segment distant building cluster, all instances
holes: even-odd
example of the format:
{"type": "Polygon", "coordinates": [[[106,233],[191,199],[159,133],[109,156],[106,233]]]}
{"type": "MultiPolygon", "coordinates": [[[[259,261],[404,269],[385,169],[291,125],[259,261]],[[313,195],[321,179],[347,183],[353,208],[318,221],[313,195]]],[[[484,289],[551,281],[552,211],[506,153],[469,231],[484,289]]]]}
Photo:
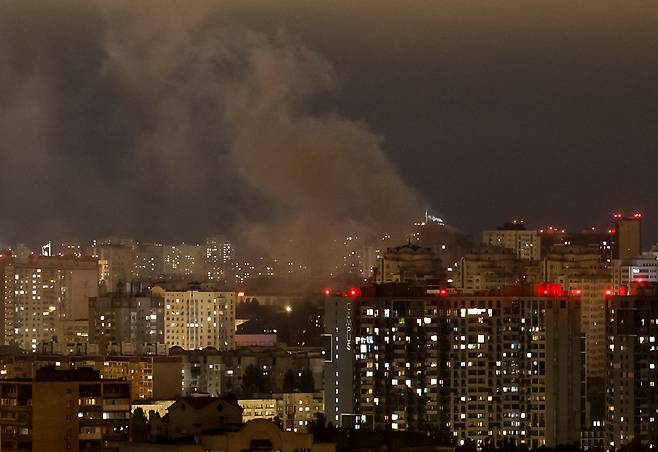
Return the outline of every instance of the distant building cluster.
{"type": "Polygon", "coordinates": [[[349,450],[373,444],[393,451],[416,446],[431,450],[553,447],[577,444],[584,450],[653,449],[658,447],[658,344],[658,248],[643,252],[641,214],[614,214],[610,229],[574,232],[550,225],[530,230],[522,220],[511,221],[472,240],[428,213],[424,221],[411,225],[405,241],[384,234],[375,244],[355,235],[333,243],[338,260],[323,276],[283,257],[240,259],[232,242],[223,236],[210,237],[201,244],[165,245],[113,238],[94,241],[88,249],[74,242],[32,250],[22,244],[0,253],[0,450],[44,450],[54,443],[66,450],[214,450],[349,450]]]}

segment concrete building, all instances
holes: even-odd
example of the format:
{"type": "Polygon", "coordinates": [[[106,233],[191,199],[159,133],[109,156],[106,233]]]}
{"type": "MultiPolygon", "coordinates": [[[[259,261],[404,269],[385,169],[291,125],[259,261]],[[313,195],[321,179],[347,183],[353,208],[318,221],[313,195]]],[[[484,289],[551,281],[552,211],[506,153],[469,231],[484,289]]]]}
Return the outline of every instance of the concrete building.
{"type": "Polygon", "coordinates": [[[85,450],[118,450],[120,443],[129,440],[130,398],[130,384],[124,381],[102,380],[98,372],[87,368],[65,371],[49,368],[38,371],[34,379],[17,379],[0,381],[0,409],[1,447],[3,451],[14,451],[31,450],[35,451],[60,450],[80,451],[85,450]]]}
{"type": "Polygon", "coordinates": [[[550,251],[540,262],[536,273],[529,272],[529,277],[532,282],[559,284],[566,294],[581,297],[581,329],[585,337],[587,377],[603,379],[606,373],[607,364],[606,360],[605,299],[612,289],[612,275],[609,265],[597,250],[583,246],[554,246],[550,251]]]}
{"type": "Polygon", "coordinates": [[[98,345],[101,353],[106,353],[109,343],[131,343],[135,345],[137,353],[142,353],[145,344],[164,344],[164,324],[165,318],[164,299],[156,294],[141,296],[131,296],[119,294],[108,294],[103,296],[89,298],[89,313],[88,326],[90,343],[98,345]]]}
{"type": "Polygon", "coordinates": [[[262,419],[277,420],[284,431],[300,432],[304,432],[308,431],[308,426],[310,422],[317,420],[319,415],[324,413],[324,395],[322,392],[314,393],[299,393],[274,393],[270,399],[240,399],[238,402],[243,409],[243,422],[247,422],[254,419],[262,419]]]}
{"type": "Polygon", "coordinates": [[[625,259],[613,260],[612,267],[613,288],[614,294],[629,293],[633,283],[639,284],[644,283],[658,283],[658,257],[650,253],[638,257],[625,259]]]}
{"type": "Polygon", "coordinates": [[[642,218],[641,214],[637,213],[627,217],[619,213],[612,215],[615,222],[615,250],[614,259],[626,259],[638,257],[642,252],[642,238],[641,234],[642,218]]]}
{"type": "Polygon", "coordinates": [[[135,278],[135,251],[134,244],[130,246],[110,243],[95,246],[95,252],[98,258],[98,268],[99,272],[98,277],[101,293],[114,292],[125,292],[127,284],[135,278]]]}
{"type": "Polygon", "coordinates": [[[460,259],[457,268],[457,276],[452,285],[464,293],[474,293],[499,289],[524,283],[525,267],[524,262],[510,249],[499,246],[484,246],[466,254],[460,259]]]}
{"type": "Polygon", "coordinates": [[[329,341],[325,371],[325,403],[327,419],[339,426],[371,429],[452,432],[456,441],[461,442],[468,438],[481,443],[487,438],[498,440],[507,437],[531,447],[572,443],[579,440],[583,377],[582,337],[580,331],[580,304],[577,298],[558,296],[497,296],[431,297],[405,292],[396,295],[384,287],[366,288],[364,297],[327,297],[325,308],[325,330],[329,341]]]}
{"type": "Polygon", "coordinates": [[[67,330],[63,322],[88,319],[88,298],[98,296],[98,272],[97,261],[91,258],[65,257],[48,257],[33,255],[25,261],[12,257],[3,259],[0,264],[3,268],[4,278],[3,299],[5,342],[14,343],[25,350],[31,351],[36,350],[38,342],[58,340],[57,333],[67,330]]]}
{"type": "Polygon", "coordinates": [[[137,279],[144,280],[153,281],[162,277],[164,273],[164,247],[162,244],[152,243],[141,243],[136,247],[135,258],[135,276],[137,279]]]}
{"type": "Polygon", "coordinates": [[[655,449],[658,444],[658,391],[656,387],[658,377],[658,284],[648,284],[633,290],[629,296],[613,296],[608,299],[608,349],[607,414],[608,447],[611,449],[623,446],[637,446],[639,451],[655,449]]]}
{"type": "Polygon", "coordinates": [[[409,243],[405,245],[388,248],[378,260],[378,265],[376,275],[377,283],[405,282],[408,283],[429,283],[438,284],[445,281],[445,275],[440,258],[432,249],[409,243]]]}
{"type": "Polygon", "coordinates": [[[277,400],[273,398],[268,398],[266,399],[242,399],[238,400],[238,404],[243,408],[243,413],[242,418],[245,423],[255,419],[262,419],[273,420],[278,416],[277,409],[277,400]]]}
{"type": "Polygon", "coordinates": [[[514,252],[517,258],[525,260],[539,260],[541,253],[541,241],[539,233],[533,230],[527,230],[521,221],[516,221],[511,223],[506,223],[495,230],[491,230],[483,231],[482,242],[487,245],[503,247],[510,249],[514,252]]]}
{"type": "Polygon", "coordinates": [[[224,236],[217,235],[219,236],[207,237],[205,244],[205,253],[206,279],[213,281],[222,281],[226,279],[226,271],[228,268],[227,264],[233,260],[235,251],[232,243],[224,236]]]}
{"type": "Polygon", "coordinates": [[[177,398],[181,393],[181,378],[182,366],[180,357],[158,356],[133,356],[75,355],[36,354],[30,355],[21,355],[3,359],[0,363],[0,379],[31,379],[35,377],[40,369],[52,367],[61,370],[72,370],[84,367],[89,367],[99,372],[101,378],[129,381],[133,400],[156,400],[177,398]]]}
{"type": "Polygon", "coordinates": [[[199,437],[204,431],[242,424],[242,408],[238,404],[236,399],[224,397],[182,397],[168,407],[165,421],[167,433],[166,437],[171,440],[186,437],[199,437]]]}
{"type": "Polygon", "coordinates": [[[242,394],[242,385],[247,368],[254,366],[261,370],[267,378],[269,389],[268,394],[284,392],[284,381],[286,373],[290,370],[298,372],[304,369],[309,369],[313,377],[314,390],[320,390],[322,383],[324,359],[320,348],[302,347],[252,347],[221,351],[211,348],[200,350],[184,350],[179,347],[175,347],[170,350],[170,355],[182,358],[183,376],[182,387],[184,395],[205,394],[213,396],[230,393],[242,394]]]}
{"type": "Polygon", "coordinates": [[[599,231],[594,228],[585,229],[577,232],[569,231],[551,226],[539,228],[538,232],[540,237],[542,251],[541,256],[544,257],[548,254],[556,249],[563,247],[572,247],[587,248],[592,253],[600,253],[601,260],[609,263],[613,258],[615,243],[615,237],[613,228],[603,231],[599,231]]]}
{"type": "Polygon", "coordinates": [[[169,278],[190,278],[205,279],[206,274],[205,270],[206,254],[205,248],[197,244],[187,244],[183,243],[176,245],[165,245],[163,248],[163,276],[169,278]]]}
{"type": "Polygon", "coordinates": [[[213,347],[222,350],[230,350],[235,348],[235,311],[237,296],[236,292],[187,290],[187,291],[164,291],[165,313],[165,324],[164,328],[165,342],[169,347],[178,346],[189,350],[213,347]]]}

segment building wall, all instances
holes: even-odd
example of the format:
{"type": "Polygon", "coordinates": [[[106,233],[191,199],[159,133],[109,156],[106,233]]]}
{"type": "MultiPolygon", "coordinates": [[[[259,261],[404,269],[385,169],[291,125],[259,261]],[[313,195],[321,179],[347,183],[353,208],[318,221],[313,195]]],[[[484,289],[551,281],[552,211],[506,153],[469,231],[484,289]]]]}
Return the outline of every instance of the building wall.
{"type": "Polygon", "coordinates": [[[580,327],[580,302],[578,298],[514,297],[464,297],[402,298],[327,298],[325,311],[326,333],[331,339],[325,371],[325,400],[327,419],[340,426],[354,420],[360,428],[418,431],[446,429],[458,440],[511,437],[532,447],[571,443],[580,438],[580,414],[584,404],[582,393],[584,373],[580,327]],[[348,308],[352,320],[347,320],[348,308]]]}
{"type": "Polygon", "coordinates": [[[608,446],[612,448],[628,445],[636,441],[643,451],[655,448],[658,444],[658,431],[656,419],[658,415],[658,392],[655,387],[658,382],[658,291],[654,286],[653,293],[611,297],[608,301],[608,356],[609,362],[607,386],[608,419],[607,417],[608,446]]]}
{"type": "Polygon", "coordinates": [[[87,316],[87,297],[97,295],[97,261],[92,259],[69,257],[52,257],[34,256],[26,261],[12,263],[10,274],[5,274],[5,279],[13,277],[13,293],[5,286],[5,305],[14,307],[14,314],[10,325],[9,318],[5,318],[5,331],[13,330],[14,336],[11,340],[25,350],[35,351],[39,342],[52,340],[57,336],[58,322],[81,319],[87,316]]]}
{"type": "Polygon", "coordinates": [[[119,441],[127,441],[130,411],[129,386],[124,382],[97,381],[0,381],[0,391],[2,395],[0,410],[3,414],[0,419],[2,450],[32,450],[36,451],[47,450],[117,450],[119,441]]]}
{"type": "Polygon", "coordinates": [[[89,299],[89,343],[97,344],[102,352],[106,352],[110,343],[132,343],[140,354],[143,350],[144,344],[153,344],[164,343],[164,324],[165,318],[164,299],[156,295],[137,297],[130,297],[115,295],[107,295],[89,299]]]}
{"type": "Polygon", "coordinates": [[[229,350],[235,348],[235,308],[237,296],[235,292],[210,292],[191,290],[182,292],[172,291],[165,291],[165,343],[170,347],[179,346],[185,349],[201,349],[207,347],[214,347],[221,350],[229,350]]]}
{"type": "Polygon", "coordinates": [[[500,246],[513,250],[518,258],[525,260],[539,260],[541,256],[541,241],[540,236],[537,231],[531,230],[490,230],[488,231],[483,231],[483,237],[482,242],[487,245],[500,246]]]}

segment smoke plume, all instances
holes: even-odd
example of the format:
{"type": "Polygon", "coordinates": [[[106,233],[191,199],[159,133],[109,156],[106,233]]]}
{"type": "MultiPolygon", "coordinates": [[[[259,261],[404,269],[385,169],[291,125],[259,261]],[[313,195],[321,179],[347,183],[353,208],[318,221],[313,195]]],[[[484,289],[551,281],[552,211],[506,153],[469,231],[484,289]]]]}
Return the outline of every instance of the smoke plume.
{"type": "Polygon", "coordinates": [[[398,230],[420,212],[418,196],[404,183],[381,149],[382,140],[363,123],[345,118],[334,112],[316,112],[314,99],[339,88],[337,73],[327,60],[284,31],[271,35],[223,24],[221,4],[214,2],[15,2],[3,2],[0,18],[0,156],[3,178],[0,202],[4,211],[18,212],[4,233],[17,240],[21,231],[45,240],[55,235],[132,234],[141,239],[183,240],[179,231],[200,238],[233,224],[236,240],[256,253],[290,257],[317,268],[331,259],[331,243],[348,235],[367,235],[398,230]]]}

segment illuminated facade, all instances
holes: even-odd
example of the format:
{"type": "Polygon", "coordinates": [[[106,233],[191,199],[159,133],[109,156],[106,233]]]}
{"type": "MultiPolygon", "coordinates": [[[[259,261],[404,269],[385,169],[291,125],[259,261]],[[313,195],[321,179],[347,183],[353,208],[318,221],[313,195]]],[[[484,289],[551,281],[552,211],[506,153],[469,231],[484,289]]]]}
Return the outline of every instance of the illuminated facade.
{"type": "Polygon", "coordinates": [[[33,380],[0,380],[0,409],[1,449],[5,451],[44,450],[69,450],[75,452],[83,450],[119,450],[119,445],[129,439],[130,401],[130,382],[101,379],[98,372],[87,368],[65,371],[51,369],[40,370],[33,380]]]}
{"type": "Polygon", "coordinates": [[[466,254],[460,259],[457,268],[457,278],[452,284],[464,293],[471,293],[498,289],[519,284],[522,280],[522,276],[525,272],[525,266],[512,250],[499,246],[486,246],[466,254]]]}
{"type": "Polygon", "coordinates": [[[649,254],[641,257],[617,260],[613,261],[612,273],[613,279],[613,289],[615,294],[622,292],[629,293],[631,289],[631,284],[654,283],[658,283],[658,259],[653,255],[649,254]]]}
{"type": "Polygon", "coordinates": [[[541,239],[539,233],[533,230],[526,230],[521,221],[513,223],[507,223],[498,229],[483,231],[482,242],[487,245],[500,246],[513,250],[517,257],[524,260],[538,260],[541,255],[541,239]]]}
{"type": "Polygon", "coordinates": [[[207,279],[211,281],[218,280],[224,280],[226,276],[226,264],[233,260],[234,256],[234,247],[232,243],[228,241],[226,237],[222,236],[214,236],[206,239],[205,248],[206,274],[207,279]]]}
{"type": "Polygon", "coordinates": [[[639,450],[655,449],[658,444],[658,366],[658,285],[653,284],[643,288],[628,296],[615,296],[608,299],[608,353],[609,365],[608,369],[607,394],[607,425],[609,446],[611,449],[626,445],[637,445],[639,450]]]}
{"type": "Polygon", "coordinates": [[[12,258],[4,263],[4,326],[6,343],[13,343],[28,351],[35,351],[39,342],[58,340],[57,334],[64,332],[68,327],[62,323],[88,318],[88,297],[98,296],[98,268],[96,259],[71,257],[46,257],[34,255],[26,261],[20,261],[12,258]]]}
{"type": "Polygon", "coordinates": [[[190,290],[186,291],[164,291],[165,315],[165,323],[164,328],[165,342],[169,347],[178,346],[188,350],[214,347],[220,350],[229,350],[235,348],[235,309],[237,296],[235,292],[201,291],[190,290]]]}
{"type": "Polygon", "coordinates": [[[176,245],[167,245],[163,247],[163,275],[169,277],[175,276],[180,277],[195,277],[199,278],[204,276],[205,260],[205,249],[199,245],[183,244],[176,245]]]}
{"type": "Polygon", "coordinates": [[[322,393],[274,393],[270,399],[244,399],[238,400],[238,404],[243,408],[243,413],[242,418],[244,423],[254,419],[268,419],[272,420],[276,417],[281,424],[283,431],[303,432],[307,432],[309,423],[316,420],[319,414],[324,414],[324,402],[322,393]]]}
{"type": "Polygon", "coordinates": [[[156,295],[149,296],[133,297],[115,295],[98,296],[89,299],[89,342],[98,345],[101,352],[105,353],[109,343],[130,343],[134,345],[138,353],[142,352],[145,344],[164,344],[164,300],[156,295]]]}
{"type": "Polygon", "coordinates": [[[563,297],[424,297],[327,297],[325,304],[325,331],[328,339],[325,369],[325,401],[327,418],[337,426],[394,430],[451,432],[456,441],[512,438],[531,447],[571,443],[579,439],[581,414],[583,404],[583,347],[580,329],[580,303],[577,298],[563,297]]]}
{"type": "Polygon", "coordinates": [[[84,367],[89,367],[99,372],[102,379],[110,379],[123,380],[129,382],[131,387],[131,396],[133,400],[152,400],[176,398],[181,395],[181,374],[182,366],[180,357],[157,356],[76,355],[68,356],[53,354],[32,354],[13,357],[0,362],[0,379],[31,379],[35,377],[39,369],[51,367],[64,371],[84,367]]]}

